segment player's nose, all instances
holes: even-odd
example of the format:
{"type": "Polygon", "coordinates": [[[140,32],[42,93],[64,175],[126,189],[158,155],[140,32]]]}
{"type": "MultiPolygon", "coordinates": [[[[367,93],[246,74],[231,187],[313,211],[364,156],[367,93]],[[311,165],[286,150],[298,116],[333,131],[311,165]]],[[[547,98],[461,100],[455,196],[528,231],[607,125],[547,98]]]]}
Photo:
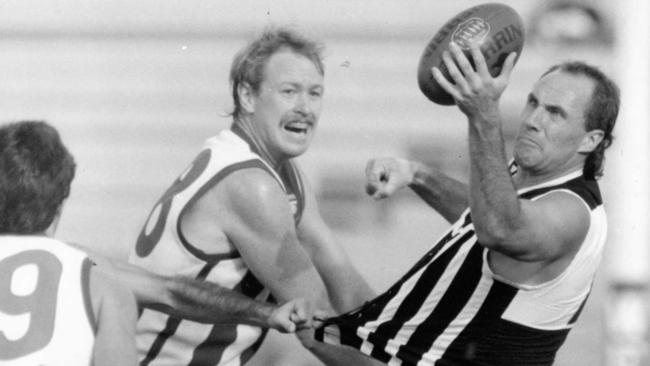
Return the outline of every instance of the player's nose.
{"type": "Polygon", "coordinates": [[[543,114],[540,108],[535,108],[526,115],[524,116],[523,123],[526,128],[534,131],[538,131],[540,130],[543,117],[543,114]]]}
{"type": "Polygon", "coordinates": [[[312,109],[308,96],[304,93],[300,93],[296,100],[294,107],[294,110],[302,115],[307,115],[311,113],[312,109]]]}

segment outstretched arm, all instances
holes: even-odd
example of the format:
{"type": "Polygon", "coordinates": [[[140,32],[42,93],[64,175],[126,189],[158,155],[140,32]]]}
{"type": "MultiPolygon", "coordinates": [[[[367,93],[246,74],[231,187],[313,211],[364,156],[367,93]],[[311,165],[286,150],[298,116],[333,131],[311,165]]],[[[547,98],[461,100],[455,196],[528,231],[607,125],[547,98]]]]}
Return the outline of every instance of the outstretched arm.
{"type": "Polygon", "coordinates": [[[162,304],[151,304],[154,306],[165,308],[171,313],[181,316],[194,313],[211,322],[218,316],[219,322],[230,323],[244,323],[263,327],[272,328],[284,333],[289,333],[310,325],[311,319],[308,315],[309,306],[305,300],[301,299],[290,300],[279,307],[271,304],[251,299],[241,294],[208,282],[198,282],[191,279],[173,279],[169,285],[169,290],[171,297],[170,305],[162,304]]]}
{"type": "Polygon", "coordinates": [[[388,197],[401,188],[408,186],[430,206],[443,216],[448,222],[454,222],[468,206],[468,185],[422,163],[398,158],[376,158],[369,161],[366,168],[367,186],[367,193],[377,199],[388,197]]]}
{"type": "Polygon", "coordinates": [[[218,323],[243,323],[276,329],[281,332],[293,332],[297,329],[309,326],[311,321],[310,306],[305,300],[298,299],[289,301],[281,306],[277,306],[251,299],[239,293],[208,282],[181,277],[161,276],[123,261],[108,258],[91,253],[91,257],[97,264],[97,270],[128,288],[132,290],[140,306],[149,307],[180,317],[202,322],[218,323]]]}

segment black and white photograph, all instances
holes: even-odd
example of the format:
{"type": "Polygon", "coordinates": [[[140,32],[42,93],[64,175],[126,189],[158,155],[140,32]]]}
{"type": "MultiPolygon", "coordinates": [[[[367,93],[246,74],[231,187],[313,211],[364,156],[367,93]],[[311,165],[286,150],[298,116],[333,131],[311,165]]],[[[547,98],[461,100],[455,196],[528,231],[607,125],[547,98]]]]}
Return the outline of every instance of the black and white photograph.
{"type": "Polygon", "coordinates": [[[650,2],[643,0],[377,0],[60,0],[0,0],[0,365],[21,366],[644,366],[650,365],[650,224],[650,2]]]}

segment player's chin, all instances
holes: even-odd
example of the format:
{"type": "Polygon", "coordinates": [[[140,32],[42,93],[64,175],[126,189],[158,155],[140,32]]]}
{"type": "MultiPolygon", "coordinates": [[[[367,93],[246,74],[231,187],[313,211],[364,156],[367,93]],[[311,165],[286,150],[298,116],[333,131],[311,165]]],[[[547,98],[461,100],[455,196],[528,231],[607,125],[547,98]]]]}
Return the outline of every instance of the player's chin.
{"type": "Polygon", "coordinates": [[[285,150],[285,155],[291,158],[297,157],[303,154],[307,151],[308,147],[308,146],[297,147],[295,146],[293,147],[285,150]]]}
{"type": "Polygon", "coordinates": [[[539,150],[528,147],[522,147],[524,148],[515,149],[513,156],[515,162],[519,167],[524,168],[531,168],[535,166],[537,162],[541,159],[539,150]]]}
{"type": "Polygon", "coordinates": [[[312,140],[311,136],[306,136],[303,138],[288,138],[284,140],[283,147],[284,154],[290,157],[295,157],[301,155],[306,152],[310,145],[312,140]]]}

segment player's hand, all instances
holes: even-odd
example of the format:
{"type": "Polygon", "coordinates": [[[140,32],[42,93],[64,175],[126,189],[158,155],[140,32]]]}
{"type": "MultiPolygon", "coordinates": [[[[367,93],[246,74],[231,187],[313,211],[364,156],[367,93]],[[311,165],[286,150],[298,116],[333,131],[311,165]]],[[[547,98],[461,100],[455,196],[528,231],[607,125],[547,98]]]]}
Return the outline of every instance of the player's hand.
{"type": "Polygon", "coordinates": [[[330,315],[328,312],[321,310],[316,310],[313,314],[312,319],[313,319],[311,328],[306,328],[296,331],[296,335],[299,340],[303,346],[307,349],[311,349],[316,341],[314,333],[315,329],[321,327],[325,321],[330,315]]]}
{"type": "Polygon", "coordinates": [[[367,180],[366,189],[367,194],[376,199],[382,199],[390,196],[398,190],[409,185],[413,180],[415,169],[413,163],[405,159],[393,158],[377,158],[369,160],[366,167],[366,176],[367,180]]]}
{"type": "Polygon", "coordinates": [[[313,328],[320,328],[324,323],[330,316],[330,315],[327,311],[321,310],[315,310],[312,317],[313,320],[312,324],[313,328]]]}
{"type": "Polygon", "coordinates": [[[283,333],[293,333],[301,329],[307,329],[312,327],[313,310],[309,302],[303,299],[294,299],[283,304],[272,311],[268,319],[269,327],[277,330],[283,333]]]}
{"type": "Polygon", "coordinates": [[[470,51],[475,67],[474,68],[464,53],[456,43],[451,42],[448,51],[443,51],[443,60],[448,70],[452,80],[447,80],[436,66],[432,70],[433,76],[440,86],[452,96],[463,113],[470,117],[489,117],[497,113],[499,100],[508,83],[515,61],[516,53],[509,54],[499,75],[493,78],[490,74],[484,56],[477,44],[471,44],[470,51]]]}

